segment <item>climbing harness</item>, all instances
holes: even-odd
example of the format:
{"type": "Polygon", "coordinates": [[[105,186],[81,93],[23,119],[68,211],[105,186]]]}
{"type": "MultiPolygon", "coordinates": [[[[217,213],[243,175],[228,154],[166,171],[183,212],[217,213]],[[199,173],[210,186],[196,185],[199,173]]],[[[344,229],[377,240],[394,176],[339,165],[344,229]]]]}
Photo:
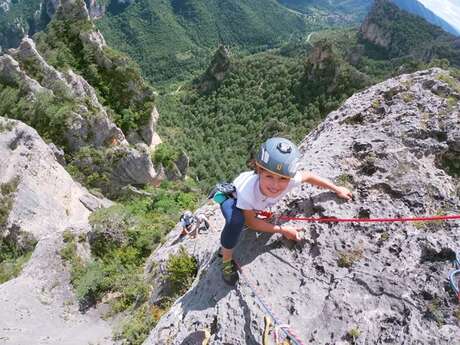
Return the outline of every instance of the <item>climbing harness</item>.
{"type": "Polygon", "coordinates": [[[211,191],[208,195],[208,200],[212,199],[219,204],[221,204],[226,200],[229,198],[235,198],[236,196],[236,190],[235,186],[231,183],[224,182],[222,183],[218,183],[211,191]]]}
{"type": "Polygon", "coordinates": [[[281,330],[286,336],[288,338],[296,345],[306,345],[302,341],[294,332],[289,325],[282,324],[277,317],[273,311],[266,302],[262,299],[261,294],[258,293],[257,289],[253,286],[248,278],[244,272],[243,269],[235,259],[234,261],[238,271],[245,281],[255,297],[262,309],[270,316],[274,323],[277,328],[281,330]]]}
{"type": "Polygon", "coordinates": [[[460,280],[460,252],[457,252],[455,262],[454,260],[455,270],[451,271],[449,275],[449,280],[452,287],[456,295],[459,302],[460,304],[460,286],[459,288],[460,280]]]}
{"type": "Polygon", "coordinates": [[[276,218],[277,220],[290,221],[322,222],[332,222],[330,223],[339,222],[411,222],[428,221],[451,220],[460,220],[460,215],[437,216],[421,217],[413,217],[391,218],[338,218],[330,217],[324,218],[302,217],[291,217],[283,215],[278,215],[268,211],[260,211],[256,213],[260,217],[267,219],[276,218]]]}

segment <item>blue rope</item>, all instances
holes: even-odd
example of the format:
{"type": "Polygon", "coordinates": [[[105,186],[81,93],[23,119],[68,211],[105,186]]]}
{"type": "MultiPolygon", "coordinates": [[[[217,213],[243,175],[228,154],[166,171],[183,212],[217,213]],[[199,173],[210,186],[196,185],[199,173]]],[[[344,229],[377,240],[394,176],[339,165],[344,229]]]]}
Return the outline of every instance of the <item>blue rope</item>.
{"type": "Polygon", "coordinates": [[[454,262],[455,267],[456,269],[450,272],[449,276],[450,284],[453,289],[454,290],[459,301],[460,303],[460,290],[459,286],[457,282],[456,276],[460,274],[460,252],[456,252],[456,258],[454,262]]]}

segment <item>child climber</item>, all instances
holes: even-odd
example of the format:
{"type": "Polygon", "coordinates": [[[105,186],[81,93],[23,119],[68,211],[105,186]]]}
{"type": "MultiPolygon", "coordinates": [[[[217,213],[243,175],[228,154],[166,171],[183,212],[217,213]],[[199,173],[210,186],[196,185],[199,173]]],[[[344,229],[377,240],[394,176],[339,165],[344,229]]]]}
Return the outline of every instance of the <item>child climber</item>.
{"type": "Polygon", "coordinates": [[[257,218],[257,212],[268,208],[273,205],[289,192],[293,188],[303,183],[307,183],[334,191],[338,197],[348,200],[352,198],[351,192],[346,188],[337,186],[331,182],[309,172],[301,172],[296,170],[300,154],[297,147],[290,141],[283,138],[276,137],[267,140],[260,148],[255,161],[256,165],[255,171],[242,172],[233,182],[234,190],[229,192],[227,183],[225,193],[217,193],[213,199],[220,203],[222,213],[225,219],[225,225],[221,235],[222,270],[224,280],[230,284],[236,284],[238,276],[234,261],[232,260],[233,250],[237,243],[244,225],[253,230],[270,233],[279,233],[289,239],[299,241],[298,229],[292,226],[282,225],[274,225],[262,219],[257,218]]]}

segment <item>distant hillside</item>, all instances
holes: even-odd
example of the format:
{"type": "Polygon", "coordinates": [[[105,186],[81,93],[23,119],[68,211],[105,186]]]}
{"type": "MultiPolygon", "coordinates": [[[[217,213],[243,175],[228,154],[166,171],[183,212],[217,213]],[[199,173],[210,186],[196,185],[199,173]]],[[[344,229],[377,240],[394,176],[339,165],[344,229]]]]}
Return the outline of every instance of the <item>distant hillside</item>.
{"type": "Polygon", "coordinates": [[[104,18],[97,23],[109,44],[129,54],[139,63],[145,76],[155,83],[186,78],[199,67],[204,68],[209,61],[207,59],[221,42],[235,49],[255,50],[268,48],[279,43],[305,34],[308,27],[304,16],[291,12],[274,0],[243,0],[239,1],[221,0],[173,0],[169,1],[157,0],[140,0],[123,9],[110,9],[104,18]]]}
{"type": "Polygon", "coordinates": [[[414,14],[423,18],[432,24],[438,26],[442,28],[446,31],[452,34],[459,36],[460,32],[451,25],[430,10],[423,5],[423,4],[416,0],[392,0],[398,7],[410,13],[414,14]]]}
{"type": "Polygon", "coordinates": [[[449,60],[452,65],[460,66],[460,39],[429,23],[422,18],[411,14],[402,10],[389,0],[377,0],[369,14],[361,27],[361,33],[363,41],[375,48],[376,57],[385,58],[394,58],[406,56],[410,56],[429,61],[435,58],[440,59],[444,58],[449,60]]]}
{"type": "Polygon", "coordinates": [[[367,14],[372,4],[372,0],[279,0],[280,3],[290,8],[309,15],[322,16],[329,24],[336,25],[348,25],[361,23],[364,18],[367,14]]]}
{"type": "MultiPolygon", "coordinates": [[[[10,48],[14,48],[18,46],[22,38],[27,35],[31,36],[39,31],[43,31],[54,15],[62,0],[0,0],[0,52],[10,48]]],[[[89,11],[89,15],[93,18],[99,18],[104,14],[107,4],[107,0],[84,0],[89,11]]],[[[118,0],[112,1],[117,2],[118,0]]]]}
{"type": "Polygon", "coordinates": [[[41,0],[28,0],[18,1],[0,0],[0,52],[5,49],[18,46],[22,38],[26,34],[32,34],[44,28],[44,27],[50,20],[46,11],[46,6],[40,6],[43,1],[41,0]]]}

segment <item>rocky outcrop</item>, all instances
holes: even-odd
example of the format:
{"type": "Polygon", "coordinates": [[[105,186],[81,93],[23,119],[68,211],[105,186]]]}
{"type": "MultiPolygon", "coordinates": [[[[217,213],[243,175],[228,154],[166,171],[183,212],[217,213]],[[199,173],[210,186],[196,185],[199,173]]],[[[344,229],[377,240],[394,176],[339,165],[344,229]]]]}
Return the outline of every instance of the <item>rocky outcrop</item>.
{"type": "MultiPolygon", "coordinates": [[[[45,0],[28,3],[26,7],[20,3],[16,2],[11,3],[11,0],[0,0],[0,15],[7,14],[13,9],[14,15],[10,15],[0,22],[0,53],[10,48],[17,47],[23,38],[28,35],[31,36],[38,32],[44,30],[59,8],[61,0],[45,0]]],[[[102,17],[105,13],[105,5],[95,0],[85,0],[89,16],[96,19],[102,17]]]]}
{"type": "Polygon", "coordinates": [[[156,130],[158,121],[160,116],[156,106],[153,106],[147,121],[140,129],[136,130],[132,130],[128,133],[127,138],[128,142],[132,144],[141,144],[139,143],[147,144],[153,151],[158,144],[162,143],[162,141],[158,134],[156,130]]]}
{"type": "Polygon", "coordinates": [[[100,2],[99,3],[95,0],[85,0],[86,8],[87,6],[90,17],[94,19],[98,19],[104,16],[105,14],[106,9],[106,5],[100,2]]]}
{"type": "Polygon", "coordinates": [[[4,12],[5,13],[9,12],[10,8],[11,0],[1,0],[0,3],[0,10],[4,12]]]}
{"type": "Polygon", "coordinates": [[[315,42],[313,49],[308,56],[306,60],[305,65],[303,96],[308,99],[314,97],[326,94],[351,94],[355,90],[360,90],[371,84],[370,78],[345,61],[340,52],[337,50],[332,42],[326,39],[315,42]]]}
{"type": "Polygon", "coordinates": [[[332,43],[327,41],[321,41],[314,45],[313,50],[308,57],[306,64],[306,78],[310,81],[320,81],[327,85],[328,92],[331,92],[335,87],[340,71],[341,64],[339,62],[337,53],[334,51],[332,43]]]}
{"type": "Polygon", "coordinates": [[[150,184],[157,185],[161,180],[153,166],[150,150],[145,144],[139,144],[134,147],[136,148],[124,147],[117,148],[118,153],[122,156],[115,166],[112,173],[113,183],[121,187],[130,184],[150,184]]]}
{"type": "MultiPolygon", "coordinates": [[[[175,229],[166,243],[152,255],[153,279],[158,283],[162,266],[168,256],[183,246],[196,257],[200,266],[197,279],[187,293],[178,300],[152,331],[144,345],[180,344],[193,332],[205,329],[211,332],[211,344],[262,344],[263,319],[267,314],[257,298],[262,298],[283,325],[287,325],[304,343],[327,344],[450,344],[460,338],[460,329],[455,311],[459,308],[455,296],[445,282],[460,239],[460,225],[457,221],[408,223],[307,223],[290,221],[291,225],[306,228],[305,241],[295,244],[278,237],[246,230],[235,251],[235,256],[245,274],[235,288],[223,284],[216,252],[219,245],[218,236],[223,222],[216,206],[210,215],[212,232],[178,242],[179,228],[175,229]]],[[[441,69],[431,69],[385,81],[351,97],[336,111],[332,112],[320,126],[306,137],[300,146],[302,157],[299,167],[330,179],[353,190],[354,199],[351,203],[340,200],[332,193],[306,185],[294,190],[272,209],[276,212],[291,215],[312,217],[363,218],[409,217],[440,214],[458,214],[460,171],[448,164],[449,158],[460,156],[460,82],[441,69]]],[[[161,300],[161,291],[155,290],[152,301],[161,300]]]]}
{"type": "Polygon", "coordinates": [[[18,85],[28,98],[34,98],[37,93],[46,92],[47,90],[43,87],[35,80],[31,78],[23,71],[21,69],[18,62],[8,55],[2,55],[0,58],[0,82],[8,84],[18,85]]]}
{"type": "MultiPolygon", "coordinates": [[[[33,40],[25,37],[17,49],[10,49],[7,54],[0,56],[0,82],[21,90],[33,103],[45,92],[56,102],[71,104],[62,115],[63,119],[59,121],[59,135],[57,144],[63,145],[68,153],[73,154],[87,147],[97,148],[103,150],[110,149],[125,157],[122,161],[110,166],[114,171],[107,172],[118,187],[130,183],[134,184],[157,183],[161,175],[154,168],[150,158],[150,153],[161,140],[156,132],[156,126],[159,115],[154,103],[154,93],[136,70],[131,67],[131,62],[127,57],[112,50],[107,46],[104,38],[91,22],[89,14],[84,2],[79,0],[63,0],[58,2],[50,2],[50,6],[60,5],[56,13],[56,19],[63,25],[74,25],[78,30],[70,40],[79,40],[88,54],[84,53],[76,59],[95,59],[86,62],[93,65],[97,73],[111,76],[103,82],[110,84],[116,83],[111,90],[104,89],[104,97],[116,100],[115,111],[121,113],[126,110],[131,114],[137,112],[135,116],[131,115],[138,122],[125,134],[113,121],[114,116],[108,114],[109,110],[99,102],[97,91],[81,76],[69,68],[59,70],[47,62],[37,49],[33,40]],[[123,103],[117,102],[123,93],[123,103]],[[142,147],[140,151],[131,145],[142,147]],[[147,145],[148,149],[143,148],[147,145]]],[[[27,121],[28,113],[20,119],[27,121]]],[[[110,109],[112,115],[114,109],[110,109]]]]}
{"type": "Polygon", "coordinates": [[[149,119],[147,123],[140,131],[140,135],[145,143],[149,146],[153,148],[157,145],[162,142],[156,130],[157,128],[157,124],[160,116],[156,106],[154,106],[151,112],[149,119]]]}
{"type": "Polygon", "coordinates": [[[208,92],[216,88],[223,80],[226,74],[230,67],[229,49],[224,46],[220,45],[213,57],[211,63],[205,73],[197,83],[198,87],[201,92],[208,92]]]}
{"type": "Polygon", "coordinates": [[[36,240],[37,244],[31,258],[18,277],[0,285],[0,326],[1,340],[7,344],[31,344],[39,342],[46,344],[86,344],[90,343],[111,344],[111,330],[107,322],[99,317],[97,310],[93,310],[84,315],[80,313],[70,282],[69,273],[59,253],[64,244],[62,236],[66,229],[77,235],[84,235],[89,231],[88,216],[93,209],[110,205],[108,200],[97,199],[76,183],[56,160],[53,152],[34,130],[21,122],[0,118],[0,183],[5,183],[14,178],[19,181],[5,227],[0,229],[0,237],[14,237],[19,244],[22,238],[30,237],[36,240]]]}
{"type": "Polygon", "coordinates": [[[460,39],[446,32],[439,27],[431,24],[422,18],[400,9],[392,0],[376,0],[372,8],[360,28],[360,33],[362,41],[373,46],[379,48],[372,53],[375,54],[392,58],[407,56],[423,61],[430,61],[433,59],[440,59],[444,58],[449,60],[452,65],[460,66],[460,58],[459,43],[460,39]]]}
{"type": "Polygon", "coordinates": [[[384,29],[380,27],[375,23],[371,22],[367,17],[361,27],[361,31],[363,38],[371,42],[376,45],[385,48],[389,48],[391,41],[391,37],[390,33],[385,31],[384,29]]]}
{"type": "Polygon", "coordinates": [[[87,145],[98,147],[104,146],[114,141],[127,144],[123,133],[110,119],[104,107],[100,104],[95,91],[83,78],[72,71],[60,72],[46,62],[36,49],[34,41],[26,36],[18,48],[9,50],[11,56],[6,54],[0,57],[4,62],[0,70],[0,79],[10,84],[14,84],[22,88],[26,88],[27,92],[34,98],[41,92],[49,92],[55,95],[67,97],[72,99],[79,104],[78,109],[67,116],[67,123],[65,136],[68,148],[72,153],[87,145]]]}

